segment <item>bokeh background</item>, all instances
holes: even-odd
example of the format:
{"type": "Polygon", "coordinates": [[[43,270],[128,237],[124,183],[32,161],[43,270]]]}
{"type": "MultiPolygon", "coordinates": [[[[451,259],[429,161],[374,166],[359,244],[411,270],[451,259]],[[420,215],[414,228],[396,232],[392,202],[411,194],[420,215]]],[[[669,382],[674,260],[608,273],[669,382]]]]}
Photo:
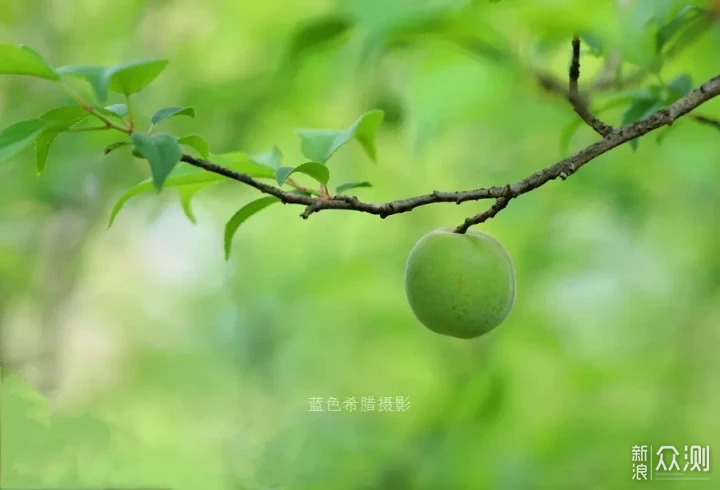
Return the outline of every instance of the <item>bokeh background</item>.
{"type": "MultiPolygon", "coordinates": [[[[1,483],[4,487],[159,486],[180,489],[505,489],[626,488],[633,484],[665,488],[716,488],[720,476],[711,465],[710,481],[632,483],[632,445],[708,445],[720,452],[720,191],[720,137],[715,129],[683,119],[659,140],[654,132],[641,140],[636,152],[628,144],[597,159],[566,182],[554,182],[516,200],[496,219],[481,226],[506,244],[519,276],[517,303],[506,322],[487,336],[468,342],[432,334],[415,320],[403,295],[403,264],[414,242],[433,228],[454,225],[486,204],[434,205],[383,220],[368,215],[327,211],[302,221],[299,207],[274,206],[241,226],[229,262],[223,260],[223,222],[258,193],[233,181],[200,193],[194,201],[198,224],[186,220],[173,189],[132,199],[109,230],[110,208],[125,190],[150,175],[146,163],[119,151],[104,158],[105,135],[68,135],[58,139],[44,175],[36,177],[32,151],[0,166],[0,331],[3,370],[1,483]],[[402,413],[309,413],[309,397],[409,396],[410,409],[402,413]]],[[[374,166],[355,144],[342,149],[330,162],[334,182],[369,180],[374,187],[356,191],[363,199],[381,201],[429,192],[507,183],[548,165],[597,139],[590,129],[580,126],[563,149],[562,139],[578,118],[563,99],[541,89],[531,73],[539,69],[565,80],[571,34],[581,31],[624,59],[626,72],[654,60],[654,18],[671,18],[686,2],[664,0],[584,1],[336,0],[266,1],[194,0],[3,0],[0,4],[0,42],[29,44],[55,64],[111,64],[154,55],[170,59],[169,69],[135,100],[141,117],[170,105],[194,105],[199,116],[168,122],[176,134],[202,133],[216,153],[238,150],[261,153],[277,143],[290,166],[302,163],[296,127],[343,128],[368,109],[383,108],[387,118],[378,136],[379,162],[374,166]]],[[[0,123],[5,126],[69,101],[42,79],[0,78],[0,123]]],[[[698,84],[719,72],[720,32],[716,22],[635,90],[686,73],[698,84]]],[[[588,88],[604,62],[584,50],[581,87],[588,88]]],[[[710,101],[697,112],[720,118],[720,101],[710,101]]],[[[618,125],[625,107],[614,105],[602,117],[618,125]]],[[[612,90],[595,96],[597,106],[614,99],[612,90]]]]}

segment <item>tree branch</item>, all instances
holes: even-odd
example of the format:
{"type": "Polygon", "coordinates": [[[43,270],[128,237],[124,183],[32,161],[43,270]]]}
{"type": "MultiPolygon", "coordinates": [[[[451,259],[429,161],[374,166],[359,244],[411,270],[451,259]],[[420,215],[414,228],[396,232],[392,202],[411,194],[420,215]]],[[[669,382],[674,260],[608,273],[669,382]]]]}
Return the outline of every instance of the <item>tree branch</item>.
{"type": "Polygon", "coordinates": [[[595,131],[599,134],[604,137],[610,134],[614,129],[590,113],[586,101],[580,93],[578,86],[578,82],[580,75],[580,40],[578,36],[574,36],[572,43],[572,58],[569,73],[569,86],[568,99],[576,113],[595,131]]]}
{"type": "Polygon", "coordinates": [[[368,203],[351,196],[314,197],[293,193],[259,181],[250,176],[186,154],[182,156],[182,161],[203,169],[246,184],[262,192],[279,198],[283,203],[302,205],[306,207],[301,216],[306,219],[312,214],[326,209],[347,210],[357,211],[385,217],[410,211],[421,206],[443,202],[453,202],[458,203],[488,199],[496,199],[495,205],[489,210],[469,219],[471,223],[461,225],[455,230],[461,233],[469,227],[493,217],[501,211],[510,200],[535,189],[557,178],[565,179],[589,162],[612,149],[664,126],[670,125],[676,120],[704,103],[720,94],[720,74],[697,88],[667,107],[657,111],[646,118],[623,127],[613,129],[603,139],[568,157],[521,180],[501,186],[485,187],[471,190],[450,192],[434,191],[432,193],[409,198],[381,203],[368,203]]]}
{"type": "Polygon", "coordinates": [[[464,234],[470,227],[484,222],[494,217],[507,206],[511,198],[502,197],[497,199],[495,203],[487,210],[474,216],[475,217],[466,218],[462,224],[456,227],[454,231],[455,233],[464,234]]]}

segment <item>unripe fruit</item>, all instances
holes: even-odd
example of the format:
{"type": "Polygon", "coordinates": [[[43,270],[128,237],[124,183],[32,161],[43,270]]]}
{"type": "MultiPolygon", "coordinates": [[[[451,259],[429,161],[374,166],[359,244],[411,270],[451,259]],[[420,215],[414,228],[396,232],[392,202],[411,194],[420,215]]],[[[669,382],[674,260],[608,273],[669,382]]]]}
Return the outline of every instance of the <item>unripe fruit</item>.
{"type": "Polygon", "coordinates": [[[413,248],[407,262],[405,274],[405,284],[408,301],[417,319],[431,330],[440,334],[467,339],[482,335],[496,327],[507,317],[514,301],[516,285],[513,266],[510,256],[500,242],[488,234],[480,231],[470,230],[463,234],[454,233],[452,229],[437,229],[422,237],[413,248]]]}

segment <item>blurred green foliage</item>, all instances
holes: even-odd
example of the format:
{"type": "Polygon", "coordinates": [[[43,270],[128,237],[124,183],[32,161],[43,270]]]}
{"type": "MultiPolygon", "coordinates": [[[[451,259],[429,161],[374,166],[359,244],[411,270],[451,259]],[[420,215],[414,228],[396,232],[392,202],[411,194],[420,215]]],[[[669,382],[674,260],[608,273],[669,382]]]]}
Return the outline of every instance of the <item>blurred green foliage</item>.
{"type": "MultiPolygon", "coordinates": [[[[229,264],[223,258],[222,224],[259,194],[230,181],[197,194],[193,202],[196,225],[186,220],[170,180],[159,196],[148,193],[128,202],[110,230],[106,224],[117,198],[150,175],[147,164],[122,149],[102,154],[117,139],[102,133],[58,136],[40,178],[31,151],[0,165],[0,320],[3,369],[1,482],[4,487],[159,486],[181,489],[360,488],[472,489],[625,488],[631,484],[633,444],[720,445],[720,356],[720,221],[720,141],[714,128],[681,119],[669,132],[645,137],[635,152],[628,144],[601,157],[566,182],[552,183],[513,202],[498,218],[482,226],[509,248],[518,273],[518,297],[508,320],[489,335],[470,342],[436,336],[419,325],[408,308],[403,291],[403,264],[412,245],[430,229],[456,224],[480,208],[475,204],[429,206],[386,219],[329,210],[301,221],[298,207],[272,206],[237,230],[229,264]],[[309,413],[308,398],[406,396],[412,407],[404,413],[309,413]]],[[[177,135],[201,134],[214,153],[261,154],[277,144],[290,167],[304,162],[295,128],[342,128],[368,110],[383,109],[386,121],[377,134],[377,166],[356,145],[332,157],[333,180],[373,184],[357,191],[369,200],[388,200],[436,190],[462,189],[517,180],[596,140],[585,125],[568,134],[578,118],[563,100],[540,90],[530,72],[537,69],[565,78],[572,34],[584,33],[581,88],[589,88],[611,54],[625,61],[615,68],[625,75],[644,69],[643,83],[598,94],[592,101],[611,125],[642,116],[641,101],[667,103],[694,84],[717,74],[720,29],[691,7],[718,9],[717,2],[662,0],[605,1],[305,0],[294,2],[37,0],[0,2],[0,43],[30,45],[55,65],[105,66],[154,57],[171,60],[165,72],[135,98],[145,121],[162,107],[195,107],[196,119],[176,117],[162,123],[177,135]]],[[[0,78],[0,126],[31,118],[72,101],[46,80],[4,76],[0,78]]],[[[656,488],[714,488],[714,472],[708,482],[651,482],[656,488]]],[[[720,117],[717,99],[700,108],[703,115],[720,117]]],[[[108,104],[125,103],[117,94],[109,94],[108,104]]]]}

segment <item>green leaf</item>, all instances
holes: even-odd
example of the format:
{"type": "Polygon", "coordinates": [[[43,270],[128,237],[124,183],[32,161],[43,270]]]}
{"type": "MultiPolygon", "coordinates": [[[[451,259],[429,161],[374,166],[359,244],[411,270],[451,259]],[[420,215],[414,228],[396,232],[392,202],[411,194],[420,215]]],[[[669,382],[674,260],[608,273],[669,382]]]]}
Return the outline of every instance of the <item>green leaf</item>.
{"type": "Polygon", "coordinates": [[[692,88],[692,78],[687,74],[681,74],[676,77],[670,82],[668,84],[668,88],[669,94],[666,103],[672,103],[690,92],[692,88]]]}
{"type": "Polygon", "coordinates": [[[705,10],[695,6],[689,5],[682,8],[670,21],[665,24],[660,26],[656,35],[656,49],[659,53],[672,37],[685,27],[689,26],[693,22],[706,16],[707,14],[705,10]]]}
{"type": "Polygon", "coordinates": [[[126,104],[114,104],[103,108],[111,114],[120,118],[122,118],[128,114],[128,108],[126,104]]]}
{"type": "Polygon", "coordinates": [[[224,237],[225,253],[226,260],[228,260],[230,256],[232,244],[232,240],[235,233],[240,225],[253,215],[257,213],[275,202],[279,202],[279,199],[273,196],[269,196],[253,201],[243,207],[230,218],[226,225],[224,237]]]}
{"type": "Polygon", "coordinates": [[[367,188],[372,187],[372,183],[364,181],[366,182],[354,182],[342,184],[336,187],[336,194],[341,194],[346,191],[351,189],[358,188],[367,188]]]}
{"type": "Polygon", "coordinates": [[[157,125],[166,120],[172,117],[177,116],[183,115],[195,118],[195,109],[192,107],[168,107],[158,111],[152,116],[151,121],[153,126],[157,125]]]}
{"type": "Polygon", "coordinates": [[[90,84],[94,92],[96,97],[99,102],[104,102],[107,97],[107,88],[106,69],[102,67],[82,65],[68,65],[57,68],[57,72],[61,74],[84,80],[90,84]]]}
{"type": "Polygon", "coordinates": [[[593,56],[601,56],[604,51],[604,47],[603,40],[599,37],[592,33],[586,32],[580,35],[583,42],[588,46],[589,50],[589,54],[593,56]]]}
{"type": "Polygon", "coordinates": [[[16,123],[3,129],[0,133],[0,162],[6,161],[31,145],[34,139],[44,131],[48,123],[41,119],[33,119],[16,123]]]}
{"type": "Polygon", "coordinates": [[[346,129],[337,131],[327,130],[307,129],[298,131],[301,141],[302,152],[310,160],[317,163],[325,164],[337,150],[352,139],[356,139],[361,145],[368,156],[372,161],[376,161],[375,135],[382,122],[384,115],[382,111],[376,110],[367,113],[360,117],[353,125],[346,129]]]}
{"type": "Polygon", "coordinates": [[[290,41],[286,59],[291,62],[296,62],[298,57],[309,51],[323,47],[339,39],[352,28],[353,24],[352,19],[336,16],[328,16],[316,18],[299,26],[292,36],[290,41]]]}
{"type": "Polygon", "coordinates": [[[207,184],[197,184],[193,185],[187,185],[178,188],[182,209],[187,218],[194,224],[197,224],[197,219],[192,208],[191,203],[192,198],[201,190],[208,186],[207,184]]]}
{"type": "MultiPolygon", "coordinates": [[[[165,181],[164,188],[172,187],[179,188],[198,186],[206,187],[224,180],[223,176],[202,170],[193,168],[189,169],[184,169],[176,168],[165,181]]],[[[155,187],[152,177],[139,183],[132,187],[121,196],[112,209],[109,220],[108,227],[111,227],[120,211],[121,211],[127,201],[134,197],[142,194],[155,192],[155,187]]]]}
{"type": "Polygon", "coordinates": [[[140,91],[157,78],[162,72],[168,64],[168,60],[156,59],[142,60],[127,63],[111,67],[105,70],[105,79],[110,90],[127,95],[131,95],[140,91]]]}
{"type": "Polygon", "coordinates": [[[48,130],[61,130],[72,126],[88,118],[89,114],[83,107],[76,105],[72,105],[70,106],[64,106],[52,109],[43,114],[40,118],[48,123],[48,130]]]}
{"type": "Polygon", "coordinates": [[[279,169],[283,159],[283,154],[277,146],[273,146],[271,149],[264,153],[260,154],[252,155],[250,158],[254,161],[269,168],[276,170],[279,169]]]}
{"type": "MultiPolygon", "coordinates": [[[[164,183],[164,188],[173,187],[181,189],[187,186],[201,185],[205,187],[229,180],[225,176],[192,167],[176,167],[164,183]]],[[[253,177],[262,178],[274,178],[274,172],[269,169],[250,160],[247,154],[238,152],[219,155],[210,155],[213,161],[230,169],[248,174],[253,177]]],[[[136,196],[146,193],[154,193],[155,189],[152,178],[139,182],[123,194],[116,203],[112,210],[108,225],[110,227],[127,201],[136,196]]]]}
{"type": "Polygon", "coordinates": [[[583,122],[580,118],[574,118],[572,122],[565,127],[561,132],[560,137],[560,146],[561,154],[564,155],[568,153],[570,145],[572,138],[579,128],[582,126],[583,122]]]}
{"type": "Polygon", "coordinates": [[[327,184],[330,176],[328,168],[321,164],[313,162],[308,162],[294,168],[290,167],[280,167],[276,172],[276,179],[278,184],[281,185],[286,181],[288,177],[294,173],[302,173],[311,177],[322,184],[327,184]]]}
{"type": "Polygon", "coordinates": [[[201,157],[208,159],[209,157],[209,146],[205,139],[198,135],[190,135],[178,139],[178,143],[192,148],[196,150],[201,157]]]}
{"type": "Polygon", "coordinates": [[[103,154],[107,155],[112,152],[122,147],[131,145],[131,143],[127,141],[121,141],[110,144],[106,147],[103,154]]]}
{"type": "Polygon", "coordinates": [[[82,107],[78,106],[67,106],[50,110],[41,116],[41,119],[48,123],[45,131],[40,134],[35,141],[36,165],[36,171],[39,176],[42,173],[45,167],[49,150],[52,144],[59,135],[79,123],[87,119],[89,115],[87,111],[82,107]]]}
{"type": "Polygon", "coordinates": [[[27,46],[21,45],[0,44],[0,74],[26,75],[56,81],[60,79],[58,75],[42,57],[42,56],[27,46]]]}
{"type": "Polygon", "coordinates": [[[275,178],[275,171],[268,167],[259,163],[243,152],[232,152],[218,155],[214,154],[210,155],[212,161],[218,164],[249,175],[254,177],[265,178],[275,178]]]}
{"type": "Polygon", "coordinates": [[[139,133],[133,133],[131,138],[136,150],[146,158],[150,165],[154,183],[157,190],[162,189],[164,182],[176,164],[180,161],[182,154],[178,141],[172,136],[168,135],[157,135],[149,136],[139,133]]]}
{"type": "MultiPolygon", "coordinates": [[[[650,97],[648,98],[641,98],[635,99],[627,109],[623,115],[621,125],[624,126],[645,118],[663,107],[663,102],[658,98],[650,97]]],[[[638,144],[638,140],[635,139],[630,142],[631,147],[636,151],[638,144]]]]}

